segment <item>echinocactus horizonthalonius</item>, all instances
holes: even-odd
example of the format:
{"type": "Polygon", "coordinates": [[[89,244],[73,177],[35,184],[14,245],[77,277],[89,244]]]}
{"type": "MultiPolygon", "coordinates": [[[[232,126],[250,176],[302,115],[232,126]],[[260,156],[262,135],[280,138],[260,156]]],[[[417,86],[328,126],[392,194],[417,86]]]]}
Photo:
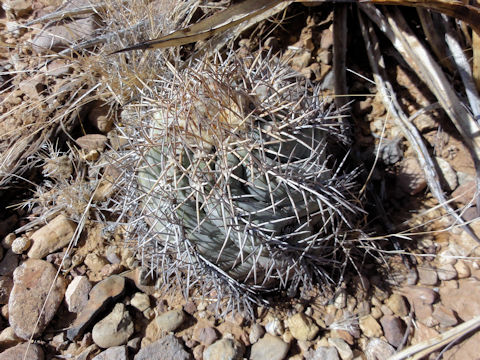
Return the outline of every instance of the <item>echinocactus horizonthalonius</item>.
{"type": "Polygon", "coordinates": [[[258,300],[266,293],[282,289],[294,293],[301,285],[304,289],[316,281],[329,282],[342,271],[348,261],[353,235],[361,211],[356,194],[355,171],[347,171],[340,144],[347,140],[340,111],[335,111],[320,95],[320,90],[275,57],[240,57],[231,52],[227,58],[201,61],[182,70],[169,69],[170,73],[160,74],[155,86],[156,96],[134,106],[139,110],[124,113],[125,128],[129,129],[136,167],[131,177],[137,192],[135,199],[139,205],[130,224],[137,234],[144,261],[166,279],[173,275],[181,276],[187,290],[193,283],[221,298],[226,295],[235,300],[258,300]]]}

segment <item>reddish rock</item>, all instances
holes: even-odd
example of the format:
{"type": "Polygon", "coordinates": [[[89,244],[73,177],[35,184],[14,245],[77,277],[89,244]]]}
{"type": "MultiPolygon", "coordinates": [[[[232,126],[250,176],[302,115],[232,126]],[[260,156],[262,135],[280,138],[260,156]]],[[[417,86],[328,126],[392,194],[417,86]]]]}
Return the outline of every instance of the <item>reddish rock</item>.
{"type": "Polygon", "coordinates": [[[419,278],[419,282],[423,285],[436,285],[438,281],[437,271],[434,268],[427,264],[423,264],[425,265],[420,265],[417,269],[419,278]]]}
{"type": "Polygon", "coordinates": [[[29,347],[27,343],[23,343],[15,346],[6,350],[0,354],[0,360],[44,360],[44,353],[40,345],[34,344],[30,344],[29,347]],[[28,348],[28,354],[27,351],[27,346],[28,348]]]}
{"type": "Polygon", "coordinates": [[[413,327],[412,327],[414,334],[411,344],[417,344],[426,341],[435,337],[440,334],[435,330],[436,329],[430,328],[418,321],[417,326],[413,327]]]}
{"type": "Polygon", "coordinates": [[[480,332],[476,331],[471,337],[469,337],[465,340],[459,344],[452,347],[446,351],[443,355],[443,359],[454,360],[479,359],[480,332]]]}
{"type": "Polygon", "coordinates": [[[432,289],[424,287],[407,286],[400,289],[411,304],[415,304],[417,302],[425,304],[433,304],[436,298],[436,293],[432,289]]]}
{"type": "Polygon", "coordinates": [[[43,260],[32,259],[28,259],[15,270],[13,274],[13,287],[8,304],[8,309],[10,326],[14,329],[16,334],[23,339],[28,340],[33,335],[34,338],[41,334],[55,314],[62,300],[65,293],[65,280],[60,276],[55,280],[57,271],[53,265],[43,260]],[[51,286],[52,290],[47,298],[51,286]]]}
{"type": "Polygon", "coordinates": [[[476,187],[476,180],[472,180],[466,182],[461,185],[451,194],[451,198],[453,199],[457,202],[461,204],[466,204],[473,201],[475,195],[476,187]]]}
{"type": "Polygon", "coordinates": [[[219,336],[215,328],[211,327],[200,327],[202,328],[197,328],[194,330],[193,339],[194,339],[207,346],[218,340],[219,336]]]}
{"type": "Polygon", "coordinates": [[[439,291],[441,302],[444,306],[456,312],[459,318],[465,321],[469,320],[474,317],[480,315],[480,302],[477,300],[480,299],[480,281],[473,278],[463,279],[458,281],[458,288],[451,288],[441,287],[439,291]]]}
{"type": "Polygon", "coordinates": [[[433,309],[432,305],[418,302],[413,304],[414,311],[416,319],[424,324],[429,327],[432,327],[438,324],[438,321],[434,318],[433,317],[433,309]]]}
{"type": "Polygon", "coordinates": [[[434,306],[434,310],[432,316],[439,322],[440,326],[445,327],[455,326],[458,322],[458,321],[453,311],[450,309],[441,304],[437,304],[434,306]]]}
{"type": "Polygon", "coordinates": [[[419,193],[426,188],[427,184],[423,169],[420,166],[416,158],[408,158],[403,160],[400,165],[397,180],[399,187],[404,191],[410,195],[414,195],[419,193]]]}
{"type": "Polygon", "coordinates": [[[404,336],[405,330],[405,325],[402,320],[395,316],[385,315],[380,320],[383,330],[385,337],[390,344],[396,348],[401,344],[404,336]]]}

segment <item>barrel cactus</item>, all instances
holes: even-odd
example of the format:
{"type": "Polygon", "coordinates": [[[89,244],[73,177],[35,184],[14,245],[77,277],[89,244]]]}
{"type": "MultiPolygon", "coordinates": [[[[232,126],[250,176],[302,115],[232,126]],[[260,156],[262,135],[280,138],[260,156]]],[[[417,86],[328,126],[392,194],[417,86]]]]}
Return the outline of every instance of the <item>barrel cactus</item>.
{"type": "Polygon", "coordinates": [[[306,288],[315,281],[331,282],[335,271],[341,270],[347,261],[350,241],[361,211],[357,197],[356,173],[345,166],[345,152],[340,151],[347,138],[341,113],[320,96],[320,88],[312,84],[273,56],[250,58],[231,54],[225,59],[199,61],[193,66],[159,76],[154,97],[141,102],[147,110],[124,116],[124,121],[135,128],[131,143],[135,159],[134,183],[140,208],[134,211],[135,221],[129,221],[138,237],[143,260],[167,282],[175,274],[189,292],[192,284],[223,299],[237,300],[242,304],[264,299],[266,293],[283,290],[293,293],[300,288],[306,288]]]}

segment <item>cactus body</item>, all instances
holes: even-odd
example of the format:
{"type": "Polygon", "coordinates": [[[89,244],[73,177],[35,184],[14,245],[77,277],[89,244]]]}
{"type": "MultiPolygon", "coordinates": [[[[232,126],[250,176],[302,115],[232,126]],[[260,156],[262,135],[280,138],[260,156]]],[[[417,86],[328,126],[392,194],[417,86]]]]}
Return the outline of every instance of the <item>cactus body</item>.
{"type": "Polygon", "coordinates": [[[194,68],[175,73],[163,80],[163,89],[151,105],[151,112],[144,119],[142,132],[147,140],[136,148],[139,166],[135,172],[142,205],[141,218],[149,227],[143,245],[151,265],[169,274],[169,269],[182,270],[190,281],[200,281],[208,287],[215,285],[217,294],[227,291],[254,297],[273,290],[289,288],[296,289],[299,284],[309,284],[314,279],[328,280],[331,274],[330,269],[340,266],[345,258],[342,248],[349,232],[354,229],[354,222],[359,210],[352,190],[355,186],[354,173],[347,173],[340,168],[344,158],[330,153],[332,142],[339,142],[342,136],[338,112],[328,112],[317,93],[317,89],[300,78],[286,66],[273,59],[239,59],[232,57],[216,64],[200,63],[194,68]]]}

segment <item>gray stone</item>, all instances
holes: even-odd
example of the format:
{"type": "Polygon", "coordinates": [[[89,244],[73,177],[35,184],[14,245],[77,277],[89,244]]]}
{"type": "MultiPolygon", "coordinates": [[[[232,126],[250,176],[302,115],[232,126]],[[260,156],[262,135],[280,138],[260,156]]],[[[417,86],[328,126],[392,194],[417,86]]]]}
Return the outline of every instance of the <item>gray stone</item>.
{"type": "Polygon", "coordinates": [[[314,350],[310,350],[306,353],[305,358],[305,360],[339,360],[339,356],[336,348],[334,347],[327,347],[321,346],[314,350]]]}
{"type": "Polygon", "coordinates": [[[138,337],[133,338],[128,341],[127,346],[130,349],[134,352],[136,353],[140,349],[141,343],[142,338],[138,336],[138,337]]]}
{"type": "Polygon", "coordinates": [[[215,342],[206,348],[203,353],[203,360],[241,360],[243,357],[244,349],[239,342],[231,338],[224,338],[215,342]]]}
{"type": "Polygon", "coordinates": [[[289,350],[289,344],[284,342],[281,338],[272,335],[267,333],[264,337],[254,344],[252,345],[251,349],[250,360],[263,360],[267,359],[274,360],[283,360],[286,356],[289,350]]]}
{"type": "Polygon", "coordinates": [[[116,346],[114,347],[108,348],[108,349],[102,352],[93,358],[92,360],[128,360],[128,351],[126,346],[116,346]]]}
{"type": "Polygon", "coordinates": [[[130,316],[129,312],[125,309],[125,305],[121,303],[117,303],[112,312],[94,326],[92,332],[92,339],[100,348],[107,348],[127,344],[129,337],[134,333],[134,325],[130,316]]]}
{"type": "Polygon", "coordinates": [[[91,284],[86,276],[76,276],[68,286],[65,295],[65,299],[68,306],[68,310],[71,312],[77,313],[82,310],[88,301],[88,295],[92,287],[91,284]]]}
{"type": "Polygon", "coordinates": [[[83,330],[87,327],[104,308],[124,294],[125,286],[125,278],[118,275],[114,275],[96,284],[89,293],[89,299],[87,303],[78,315],[72,326],[67,332],[67,337],[72,341],[83,334],[83,330]]]}
{"type": "Polygon", "coordinates": [[[185,350],[182,342],[177,338],[173,335],[168,335],[156,341],[143,348],[135,355],[134,360],[191,360],[192,358],[190,354],[185,350]]]}
{"type": "Polygon", "coordinates": [[[26,340],[40,336],[43,331],[52,319],[64,297],[65,289],[65,281],[62,276],[56,277],[57,272],[54,266],[44,260],[28,259],[15,270],[13,276],[13,281],[14,285],[10,296],[8,305],[10,325],[18,336],[26,340]],[[52,286],[52,292],[48,292],[52,286]]]}
{"type": "Polygon", "coordinates": [[[106,250],[105,255],[108,261],[112,264],[117,264],[121,262],[121,259],[118,254],[118,250],[116,246],[108,246],[106,250]]]}
{"type": "Polygon", "coordinates": [[[30,344],[29,347],[27,343],[23,343],[15,346],[6,350],[0,354],[0,360],[44,360],[44,353],[40,345],[34,344],[30,344]],[[28,354],[27,351],[27,346],[28,348],[28,354]],[[27,353],[27,356],[24,355],[27,353]]]}
{"type": "Polygon", "coordinates": [[[170,332],[174,331],[179,328],[186,319],[186,315],[182,309],[176,309],[167,312],[159,316],[154,320],[158,329],[165,332],[170,332]]]}

